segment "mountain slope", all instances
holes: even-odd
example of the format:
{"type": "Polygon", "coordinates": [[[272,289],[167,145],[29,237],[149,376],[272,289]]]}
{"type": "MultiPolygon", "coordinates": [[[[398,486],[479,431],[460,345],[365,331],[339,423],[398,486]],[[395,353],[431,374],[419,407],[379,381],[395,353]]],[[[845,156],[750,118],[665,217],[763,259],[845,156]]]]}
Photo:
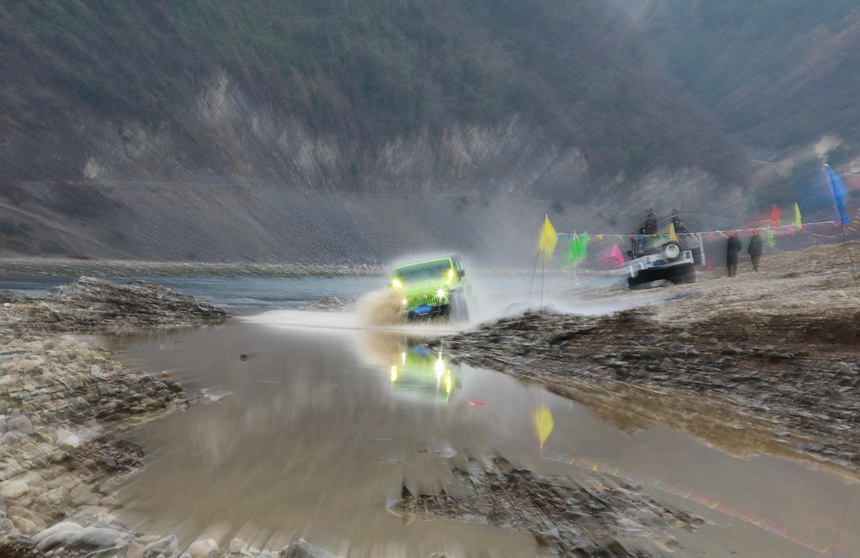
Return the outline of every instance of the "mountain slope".
{"type": "Polygon", "coordinates": [[[771,153],[813,143],[825,135],[834,135],[844,141],[842,149],[855,157],[860,155],[860,132],[855,124],[860,118],[860,106],[856,101],[860,88],[857,61],[860,57],[860,7],[852,0],[834,0],[826,2],[809,2],[802,0],[782,0],[699,2],[680,0],[648,0],[644,2],[621,0],[640,22],[647,38],[675,77],[709,110],[724,129],[744,144],[771,153]]]}
{"type": "MultiPolygon", "coordinates": [[[[714,212],[730,208],[745,182],[743,155],[652,58],[635,30],[604,2],[573,0],[381,1],[365,3],[342,0],[293,0],[278,2],[135,2],[128,0],[9,2],[0,7],[0,69],[6,79],[0,89],[0,197],[0,221],[16,234],[5,236],[7,251],[44,251],[49,245],[59,251],[175,258],[166,230],[182,230],[193,220],[195,229],[218,234],[206,219],[219,214],[254,227],[282,227],[237,210],[248,200],[267,196],[287,204],[283,218],[291,216],[284,188],[404,196],[510,196],[605,206],[628,201],[633,215],[645,204],[691,205],[720,189],[724,193],[714,212]],[[77,220],[81,240],[45,223],[77,220]],[[198,194],[210,185],[215,199],[198,194]],[[184,188],[198,193],[184,197],[175,195],[184,188]]],[[[290,256],[273,240],[260,252],[251,239],[226,251],[265,258],[290,256]]],[[[182,253],[211,253],[203,234],[182,253]]],[[[365,218],[394,222],[384,203],[365,218]]]]}

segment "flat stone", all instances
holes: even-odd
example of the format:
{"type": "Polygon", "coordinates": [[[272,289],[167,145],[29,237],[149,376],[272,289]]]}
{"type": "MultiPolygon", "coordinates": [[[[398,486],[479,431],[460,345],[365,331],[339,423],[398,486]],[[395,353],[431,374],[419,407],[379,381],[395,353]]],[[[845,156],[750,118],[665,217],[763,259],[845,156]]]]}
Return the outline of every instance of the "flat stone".
{"type": "Polygon", "coordinates": [[[186,552],[192,558],[214,558],[219,552],[219,548],[216,542],[210,538],[205,540],[196,540],[189,546],[186,552]]]}
{"type": "Polygon", "coordinates": [[[12,431],[18,431],[27,434],[31,434],[35,431],[29,418],[22,415],[9,417],[6,422],[7,430],[12,431]]]}
{"type": "Polygon", "coordinates": [[[91,527],[86,528],[65,530],[49,535],[36,545],[36,549],[41,552],[46,552],[62,546],[67,550],[99,550],[123,547],[134,537],[129,533],[107,528],[91,527]]]}
{"type": "Polygon", "coordinates": [[[5,499],[16,499],[21,497],[29,492],[29,486],[25,481],[17,479],[13,479],[0,482],[0,495],[5,499]]]}

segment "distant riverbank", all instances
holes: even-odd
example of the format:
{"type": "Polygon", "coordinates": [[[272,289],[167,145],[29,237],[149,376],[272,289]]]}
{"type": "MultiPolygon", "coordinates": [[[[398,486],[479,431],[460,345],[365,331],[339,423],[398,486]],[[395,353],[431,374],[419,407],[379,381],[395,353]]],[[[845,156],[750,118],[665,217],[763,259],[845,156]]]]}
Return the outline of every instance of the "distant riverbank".
{"type": "Polygon", "coordinates": [[[59,258],[9,257],[0,259],[0,276],[13,276],[77,277],[82,276],[105,277],[159,276],[178,277],[197,275],[234,276],[285,277],[322,276],[378,276],[385,275],[387,269],[383,266],[332,264],[299,264],[281,263],[277,264],[151,261],[59,258]]]}

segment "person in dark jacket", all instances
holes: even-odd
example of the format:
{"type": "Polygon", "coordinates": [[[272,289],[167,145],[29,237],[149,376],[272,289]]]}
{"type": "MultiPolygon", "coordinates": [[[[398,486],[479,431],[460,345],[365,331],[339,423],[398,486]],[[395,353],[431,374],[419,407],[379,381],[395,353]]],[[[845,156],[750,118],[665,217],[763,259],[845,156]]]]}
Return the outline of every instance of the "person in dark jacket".
{"type": "Polygon", "coordinates": [[[676,209],[672,209],[671,214],[671,222],[674,228],[674,231],[679,234],[685,234],[689,232],[683,219],[680,218],[676,209]]]}
{"type": "Polygon", "coordinates": [[[763,242],[758,230],[753,230],[753,236],[749,239],[748,252],[750,256],[754,272],[758,271],[761,256],[763,249],[763,242]]]}
{"type": "Polygon", "coordinates": [[[733,232],[728,234],[727,243],[727,251],[726,260],[728,275],[729,277],[733,277],[737,274],[738,259],[742,246],[740,239],[733,232]]]}
{"type": "Polygon", "coordinates": [[[657,218],[652,208],[648,208],[646,212],[646,220],[641,228],[642,234],[649,235],[653,235],[657,233],[658,227],[657,218]]]}

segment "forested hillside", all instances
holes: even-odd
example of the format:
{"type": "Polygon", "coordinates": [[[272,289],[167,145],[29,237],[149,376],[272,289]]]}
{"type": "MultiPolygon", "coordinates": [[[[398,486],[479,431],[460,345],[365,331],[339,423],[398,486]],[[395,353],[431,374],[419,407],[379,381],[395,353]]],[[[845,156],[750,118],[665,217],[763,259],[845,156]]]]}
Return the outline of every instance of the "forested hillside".
{"type": "Polygon", "coordinates": [[[804,0],[721,0],[717,2],[691,2],[687,0],[620,0],[640,22],[647,38],[675,77],[712,113],[724,130],[746,145],[764,152],[776,153],[812,143],[829,134],[843,141],[830,155],[831,164],[838,165],[860,155],[860,105],[857,101],[860,89],[860,6],[853,0],[829,0],[825,2],[811,2],[804,0]]]}
{"type": "MultiPolygon", "coordinates": [[[[620,201],[631,203],[630,215],[639,215],[643,204],[692,205],[722,190],[716,214],[731,206],[746,182],[745,156],[654,59],[629,21],[609,3],[596,0],[380,0],[373,2],[334,0],[232,1],[25,0],[0,4],[0,137],[0,217],[8,250],[148,255],[194,253],[218,257],[217,243],[205,242],[214,220],[258,219],[233,213],[253,202],[277,206],[284,188],[394,196],[502,196],[543,200],[545,207],[573,202],[617,209],[620,201]],[[167,230],[197,231],[172,240],[183,246],[161,247],[167,230]],[[207,185],[217,185],[218,199],[206,197],[207,185]]],[[[257,234],[225,250],[231,254],[254,252],[255,258],[281,257],[291,213],[286,207],[264,227],[274,236],[264,248],[243,249],[257,234]]],[[[623,214],[600,225],[628,227],[623,214]]],[[[369,213],[361,218],[379,222],[387,217],[369,213]]]]}
{"type": "Polygon", "coordinates": [[[151,127],[172,126],[196,140],[186,121],[188,110],[212,76],[225,71],[252,101],[273,106],[284,115],[299,118],[311,131],[378,148],[391,139],[428,132],[437,136],[447,124],[495,126],[517,115],[540,126],[554,145],[580,148],[590,166],[601,174],[641,175],[658,167],[699,167],[728,180],[735,174],[728,147],[717,135],[707,132],[707,120],[653,67],[636,34],[600,2],[483,0],[477,2],[400,0],[355,3],[345,0],[294,0],[282,2],[136,2],[129,0],[81,0],[7,3],[0,10],[0,38],[4,83],[0,97],[6,109],[2,132],[21,133],[32,127],[63,127],[79,109],[118,122],[136,119],[151,127]]]}

